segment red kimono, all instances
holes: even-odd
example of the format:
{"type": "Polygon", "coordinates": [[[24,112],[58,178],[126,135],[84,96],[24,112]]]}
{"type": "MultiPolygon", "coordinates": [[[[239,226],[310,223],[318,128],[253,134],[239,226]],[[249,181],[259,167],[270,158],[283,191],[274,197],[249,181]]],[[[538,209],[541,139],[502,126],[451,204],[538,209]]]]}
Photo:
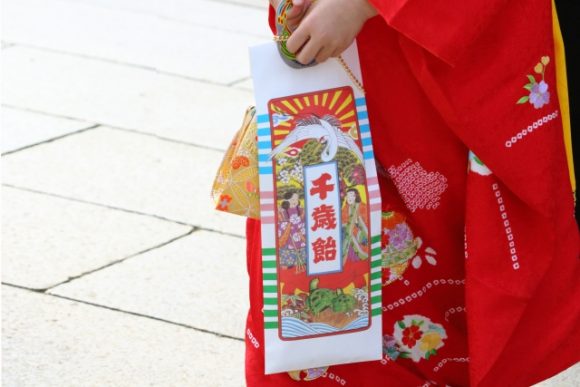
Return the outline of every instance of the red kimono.
{"type": "MultiPolygon", "coordinates": [[[[578,361],[580,295],[579,234],[573,215],[574,206],[562,130],[562,115],[557,93],[551,4],[548,0],[516,1],[499,0],[462,2],[415,0],[370,0],[381,14],[367,21],[357,39],[376,158],[378,162],[383,209],[383,247],[389,251],[390,265],[383,268],[383,308],[384,360],[333,366],[264,376],[260,221],[247,219],[247,249],[251,304],[247,319],[246,342],[246,378],[248,386],[289,386],[303,383],[315,386],[413,386],[428,385],[477,386],[530,386],[561,371],[578,361]]],[[[274,27],[272,7],[269,24],[274,27]]]]}

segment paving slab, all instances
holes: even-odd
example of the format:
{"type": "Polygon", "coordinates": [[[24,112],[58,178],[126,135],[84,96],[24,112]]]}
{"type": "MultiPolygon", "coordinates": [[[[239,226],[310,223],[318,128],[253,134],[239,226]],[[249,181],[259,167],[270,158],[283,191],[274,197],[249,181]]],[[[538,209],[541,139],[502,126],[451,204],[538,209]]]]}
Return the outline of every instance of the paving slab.
{"type": "Polygon", "coordinates": [[[189,232],[190,227],[169,222],[150,217],[100,207],[7,187],[2,187],[2,281],[12,284],[35,289],[44,289],[74,277],[166,242],[189,232]]]}
{"type": "MultiPolygon", "coordinates": [[[[9,42],[30,45],[148,67],[152,69],[210,81],[222,84],[227,84],[250,74],[247,46],[267,41],[267,37],[261,37],[240,32],[227,31],[185,23],[180,23],[149,14],[128,12],[64,0],[6,0],[3,4],[3,39],[9,42]]],[[[267,26],[267,17],[263,16],[261,25],[267,26]]]]}
{"type": "Polygon", "coordinates": [[[580,385],[580,363],[577,364],[550,378],[540,383],[534,385],[533,387],[576,387],[580,385]]]}
{"type": "Polygon", "coordinates": [[[245,218],[215,210],[210,195],[213,179],[222,157],[222,152],[158,139],[150,136],[104,127],[100,127],[3,157],[3,181],[8,184],[129,210],[160,216],[169,219],[243,236],[245,218]]]}
{"type": "Polygon", "coordinates": [[[233,85],[233,87],[238,88],[243,90],[247,90],[253,92],[253,82],[251,78],[238,82],[233,85]]]}
{"type": "Polygon", "coordinates": [[[198,231],[190,235],[165,246],[51,289],[50,293],[159,318],[235,337],[243,338],[247,313],[249,307],[248,280],[245,252],[245,240],[210,232],[198,231]]]}
{"type": "Polygon", "coordinates": [[[89,122],[56,117],[5,107],[0,108],[1,145],[0,148],[2,153],[16,150],[49,140],[93,126],[95,124],[89,122]]]}
{"type": "Polygon", "coordinates": [[[162,18],[172,22],[185,23],[220,29],[226,31],[239,32],[257,36],[267,39],[272,34],[268,24],[267,0],[255,0],[255,4],[242,2],[201,0],[143,0],[139,1],[131,0],[75,0],[73,1],[134,13],[142,13],[162,18]]]}
{"type": "Polygon", "coordinates": [[[237,4],[255,8],[259,8],[266,7],[269,1],[265,0],[211,0],[209,1],[228,3],[237,4]]]}
{"type": "Polygon", "coordinates": [[[102,386],[128,387],[141,386],[178,387],[201,386],[238,387],[245,386],[243,368],[244,344],[240,341],[224,338],[151,319],[97,307],[44,294],[3,286],[2,290],[3,306],[2,372],[3,386],[35,387],[42,386],[77,387],[102,386]]]}
{"type": "Polygon", "coordinates": [[[248,91],[163,75],[146,70],[55,53],[13,46],[2,54],[2,100],[5,105],[38,111],[150,133],[158,136],[221,149],[225,149],[241,123],[245,109],[254,102],[252,93],[248,91]]]}

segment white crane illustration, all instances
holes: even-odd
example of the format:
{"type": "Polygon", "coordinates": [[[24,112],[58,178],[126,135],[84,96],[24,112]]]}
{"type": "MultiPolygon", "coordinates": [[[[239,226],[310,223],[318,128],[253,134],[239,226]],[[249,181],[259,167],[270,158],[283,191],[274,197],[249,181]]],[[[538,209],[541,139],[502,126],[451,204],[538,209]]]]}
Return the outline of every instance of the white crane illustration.
{"type": "Polygon", "coordinates": [[[326,115],[321,118],[312,115],[297,122],[296,126],[285,138],[282,142],[275,147],[269,155],[270,160],[278,154],[282,152],[288,147],[297,142],[307,139],[316,139],[326,144],[321,155],[321,161],[326,162],[334,159],[338,150],[339,146],[351,150],[359,159],[364,164],[362,152],[353,139],[347,134],[340,130],[340,122],[334,117],[330,115],[326,115]]]}

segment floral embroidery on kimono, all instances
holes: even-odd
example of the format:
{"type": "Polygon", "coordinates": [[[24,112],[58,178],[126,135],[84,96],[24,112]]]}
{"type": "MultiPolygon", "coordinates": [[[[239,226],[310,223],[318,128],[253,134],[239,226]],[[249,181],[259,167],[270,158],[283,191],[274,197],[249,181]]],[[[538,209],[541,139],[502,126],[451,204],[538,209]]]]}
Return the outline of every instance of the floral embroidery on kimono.
{"type": "Polygon", "coordinates": [[[523,96],[515,103],[522,104],[528,102],[533,105],[536,110],[549,103],[550,99],[550,93],[548,90],[548,85],[545,80],[545,70],[550,61],[550,56],[543,56],[539,62],[535,65],[534,70],[535,74],[541,75],[541,80],[536,80],[535,76],[529,74],[527,75],[529,82],[522,87],[529,91],[529,95],[523,96]]]}
{"type": "MultiPolygon", "coordinates": [[[[411,228],[408,224],[404,215],[395,211],[384,211],[382,214],[382,224],[381,249],[383,273],[383,285],[387,285],[400,278],[401,278],[410,263],[417,269],[422,265],[423,259],[419,252],[423,246],[423,240],[419,237],[415,237],[411,228]]],[[[431,265],[435,266],[437,263],[435,256],[437,253],[432,247],[426,247],[423,252],[425,260],[431,265]]]]}
{"type": "Polygon", "coordinates": [[[470,150],[468,155],[469,163],[469,170],[477,174],[484,176],[490,175],[492,173],[490,169],[470,150]]]}
{"type": "Polygon", "coordinates": [[[289,371],[288,373],[290,377],[294,380],[299,381],[311,381],[319,378],[323,376],[327,371],[329,367],[327,366],[325,367],[310,368],[303,370],[289,371]]]}
{"type": "Polygon", "coordinates": [[[396,345],[390,347],[392,351],[398,351],[398,357],[405,358],[411,358],[414,362],[418,362],[422,359],[428,360],[431,356],[436,355],[438,349],[444,346],[444,339],[448,338],[445,330],[442,325],[434,323],[428,318],[420,315],[406,315],[403,319],[396,322],[394,326],[393,338],[395,339],[396,345]]]}

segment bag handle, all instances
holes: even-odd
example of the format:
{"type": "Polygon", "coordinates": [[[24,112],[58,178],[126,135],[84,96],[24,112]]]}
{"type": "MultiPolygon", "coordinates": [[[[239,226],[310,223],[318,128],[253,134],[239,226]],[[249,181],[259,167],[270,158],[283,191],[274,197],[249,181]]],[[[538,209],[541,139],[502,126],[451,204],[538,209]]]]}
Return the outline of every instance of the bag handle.
{"type": "Polygon", "coordinates": [[[286,42],[291,35],[292,31],[287,23],[287,14],[293,6],[292,0],[281,0],[276,11],[276,27],[277,35],[274,36],[274,39],[277,43],[278,49],[281,56],[285,63],[294,68],[299,68],[310,67],[316,65],[315,60],[308,64],[302,64],[296,60],[296,55],[289,51],[286,46],[286,42]]]}

